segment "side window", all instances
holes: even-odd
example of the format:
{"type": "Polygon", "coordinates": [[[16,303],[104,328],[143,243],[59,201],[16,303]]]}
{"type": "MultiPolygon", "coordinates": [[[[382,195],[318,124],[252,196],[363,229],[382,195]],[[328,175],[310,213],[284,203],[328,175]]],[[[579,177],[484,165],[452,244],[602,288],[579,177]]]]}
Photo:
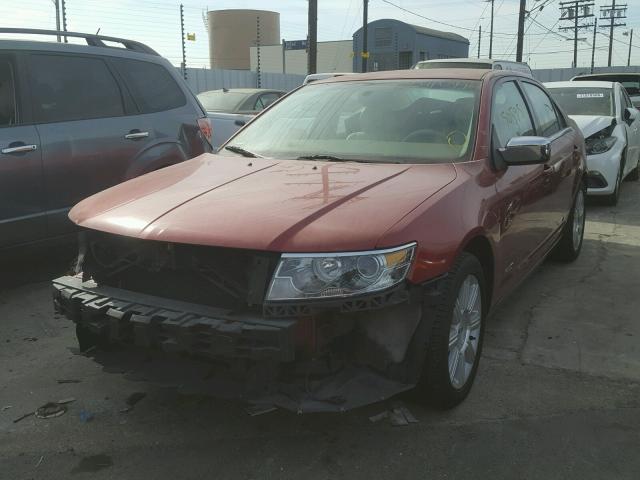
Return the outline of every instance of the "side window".
{"type": "Polygon", "coordinates": [[[532,121],[524,100],[518,88],[514,82],[511,81],[500,84],[495,90],[492,104],[492,118],[494,142],[494,148],[500,148],[505,147],[511,138],[519,136],[530,136],[534,134],[532,121]]]}
{"type": "Polygon", "coordinates": [[[186,97],[174,79],[164,66],[155,63],[117,58],[114,62],[119,72],[124,79],[137,105],[142,113],[150,113],[168,110],[180,107],[186,104],[186,97]]]}
{"type": "Polygon", "coordinates": [[[255,105],[254,110],[262,110],[279,98],[279,95],[276,93],[267,93],[259,96],[257,100],[255,105]]]}
{"type": "Polygon", "coordinates": [[[539,86],[526,82],[522,82],[523,88],[530,101],[531,106],[536,120],[536,129],[539,136],[549,137],[560,131],[562,125],[553,102],[547,94],[539,86]]]}
{"type": "Polygon", "coordinates": [[[0,128],[16,125],[18,121],[16,99],[15,78],[13,65],[7,60],[0,58],[0,128]]]}
{"type": "Polygon", "coordinates": [[[46,55],[35,54],[29,56],[29,65],[34,114],[36,122],[43,123],[120,116],[124,114],[122,97],[118,84],[102,59],[78,56],[46,55]]]}

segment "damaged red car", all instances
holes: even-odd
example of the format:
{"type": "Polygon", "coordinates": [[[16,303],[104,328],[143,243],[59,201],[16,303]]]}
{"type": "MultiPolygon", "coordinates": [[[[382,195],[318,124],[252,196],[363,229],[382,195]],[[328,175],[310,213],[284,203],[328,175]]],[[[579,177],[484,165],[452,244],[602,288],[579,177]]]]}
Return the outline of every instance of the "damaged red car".
{"type": "Polygon", "coordinates": [[[478,367],[487,315],[550,254],[563,261],[573,261],[581,250],[585,218],[585,149],[583,136],[535,79],[513,72],[464,69],[435,69],[383,72],[333,78],[301,87],[271,106],[227,142],[221,150],[123,183],[82,201],[69,216],[82,229],[77,274],[53,280],[54,307],[75,322],[80,347],[106,366],[118,364],[143,371],[147,378],[175,376],[174,384],[196,386],[219,395],[299,411],[343,411],[413,389],[420,400],[449,409],[468,395],[478,367]]]}

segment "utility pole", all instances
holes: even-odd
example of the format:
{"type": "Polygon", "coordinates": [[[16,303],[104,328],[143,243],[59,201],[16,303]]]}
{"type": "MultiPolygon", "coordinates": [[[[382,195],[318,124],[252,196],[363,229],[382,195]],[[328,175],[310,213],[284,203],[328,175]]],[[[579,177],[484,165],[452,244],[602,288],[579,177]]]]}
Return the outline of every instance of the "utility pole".
{"type": "Polygon", "coordinates": [[[582,19],[589,18],[594,16],[592,11],[594,4],[591,0],[573,0],[571,1],[560,2],[561,15],[559,20],[567,21],[571,21],[574,25],[560,27],[559,29],[564,31],[569,30],[573,30],[574,34],[574,47],[573,60],[572,64],[573,68],[577,68],[578,34],[579,30],[592,27],[592,24],[581,24],[578,22],[582,19]]]}
{"type": "Polygon", "coordinates": [[[257,88],[261,88],[261,42],[260,19],[259,14],[256,18],[256,33],[257,55],[257,88]]]}
{"type": "Polygon", "coordinates": [[[493,34],[494,30],[494,0],[491,0],[491,12],[490,33],[490,38],[489,55],[490,60],[492,57],[493,34]]]}
{"type": "Polygon", "coordinates": [[[612,0],[612,4],[600,7],[600,20],[608,20],[610,21],[609,25],[600,25],[604,28],[609,28],[609,41],[608,62],[608,66],[611,66],[612,60],[613,37],[614,29],[615,27],[626,26],[626,23],[615,23],[615,19],[625,19],[627,6],[626,4],[616,6],[616,0],[612,0]]]}
{"type": "Polygon", "coordinates": [[[520,0],[519,12],[518,23],[517,42],[516,53],[516,61],[521,63],[522,59],[523,47],[524,29],[524,25],[526,13],[526,0],[520,0]]]}
{"type": "Polygon", "coordinates": [[[308,69],[308,74],[313,74],[317,72],[317,5],[317,0],[308,0],[308,69]]]}
{"type": "Polygon", "coordinates": [[[363,0],[363,26],[362,39],[363,43],[362,54],[362,73],[367,72],[367,64],[369,55],[368,48],[368,0],[363,0]]]}
{"type": "MultiPolygon", "coordinates": [[[[60,0],[61,2],[61,13],[62,21],[63,31],[67,31],[66,9],[66,7],[65,0],[60,0]]],[[[64,38],[64,42],[68,44],[68,39],[65,35],[64,38]]]]}
{"type": "Polygon", "coordinates": [[[631,45],[633,42],[633,29],[632,27],[631,32],[624,32],[623,35],[629,35],[629,53],[627,56],[627,67],[630,67],[631,65],[631,45]]]}
{"type": "Polygon", "coordinates": [[[479,26],[478,43],[477,54],[477,58],[480,58],[480,54],[481,40],[481,25],[479,26]]]}
{"type": "Polygon", "coordinates": [[[285,74],[286,74],[286,40],[284,39],[282,39],[282,73],[285,74]]]}
{"type": "Polygon", "coordinates": [[[597,23],[597,16],[594,20],[593,40],[591,61],[591,68],[590,73],[593,73],[594,69],[594,63],[595,53],[596,43],[597,23]]]}
{"type": "Polygon", "coordinates": [[[181,35],[182,59],[182,65],[183,78],[187,81],[186,58],[186,50],[184,30],[184,15],[183,4],[180,4],[180,13],[181,35]]]}
{"type": "MultiPolygon", "coordinates": [[[[56,16],[56,30],[60,32],[60,7],[59,0],[52,0],[53,5],[54,4],[56,16]]],[[[60,43],[61,41],[61,36],[57,34],[57,42],[60,43]]]]}

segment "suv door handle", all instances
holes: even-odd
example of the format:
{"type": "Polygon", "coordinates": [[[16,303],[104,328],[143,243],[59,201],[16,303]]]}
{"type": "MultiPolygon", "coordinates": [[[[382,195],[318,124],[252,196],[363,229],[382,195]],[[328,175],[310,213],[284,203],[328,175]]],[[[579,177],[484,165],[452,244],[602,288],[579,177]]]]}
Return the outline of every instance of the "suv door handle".
{"type": "Polygon", "coordinates": [[[235,122],[234,122],[236,126],[244,126],[246,123],[246,121],[240,120],[235,120],[235,122]]]}
{"type": "Polygon", "coordinates": [[[37,146],[32,144],[33,145],[23,145],[11,147],[3,148],[0,152],[3,154],[8,154],[21,153],[35,151],[37,148],[37,146]]]}
{"type": "Polygon", "coordinates": [[[131,132],[125,135],[124,138],[126,139],[133,140],[138,139],[145,138],[149,136],[149,132],[131,131],[131,132]]]}

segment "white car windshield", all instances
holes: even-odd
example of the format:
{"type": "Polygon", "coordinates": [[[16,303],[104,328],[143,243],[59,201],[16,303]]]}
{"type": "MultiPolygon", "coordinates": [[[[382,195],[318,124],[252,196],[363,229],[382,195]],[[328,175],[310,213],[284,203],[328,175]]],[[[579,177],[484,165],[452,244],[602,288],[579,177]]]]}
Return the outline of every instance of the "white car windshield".
{"type": "Polygon", "coordinates": [[[553,98],[568,115],[589,115],[614,116],[612,97],[613,89],[586,87],[561,87],[559,88],[552,88],[548,90],[553,98]]]}
{"type": "Polygon", "coordinates": [[[246,150],[261,156],[276,158],[293,158],[319,156],[331,157],[335,160],[355,160],[371,162],[436,163],[459,161],[468,158],[473,146],[480,81],[439,79],[435,80],[387,80],[309,84],[283,100],[260,116],[233,138],[227,147],[246,150]]]}

